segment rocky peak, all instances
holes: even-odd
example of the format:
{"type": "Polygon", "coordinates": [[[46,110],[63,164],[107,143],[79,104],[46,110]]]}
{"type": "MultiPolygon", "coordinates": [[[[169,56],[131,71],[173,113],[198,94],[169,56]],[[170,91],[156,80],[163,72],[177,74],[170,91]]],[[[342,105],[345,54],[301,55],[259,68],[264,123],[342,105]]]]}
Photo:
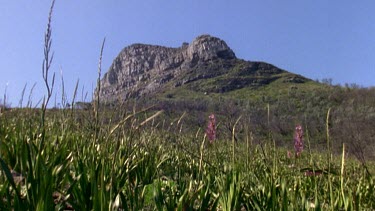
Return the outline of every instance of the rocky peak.
{"type": "Polygon", "coordinates": [[[211,60],[217,58],[229,59],[233,59],[235,58],[235,54],[234,53],[227,45],[224,41],[218,38],[210,36],[211,35],[201,35],[196,38],[188,47],[187,51],[189,58],[193,59],[197,58],[204,61],[211,60]]]}
{"type": "Polygon", "coordinates": [[[141,96],[155,91],[161,86],[174,78],[180,76],[187,71],[199,64],[219,59],[224,60],[230,60],[236,58],[234,53],[223,40],[209,35],[200,35],[191,44],[183,43],[181,47],[174,48],[152,45],[138,44],[134,44],[124,48],[115,59],[107,72],[101,81],[101,89],[99,94],[101,98],[108,102],[125,100],[130,97],[141,96]]]}

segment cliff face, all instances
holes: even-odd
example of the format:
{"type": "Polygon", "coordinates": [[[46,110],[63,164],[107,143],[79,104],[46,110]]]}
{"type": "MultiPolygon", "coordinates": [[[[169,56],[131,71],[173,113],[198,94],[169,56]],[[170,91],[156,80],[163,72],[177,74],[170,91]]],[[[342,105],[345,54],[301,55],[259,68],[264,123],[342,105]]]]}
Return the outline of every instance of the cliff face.
{"type": "Polygon", "coordinates": [[[217,38],[207,35],[198,36],[191,44],[184,43],[180,48],[171,48],[152,45],[138,44],[134,44],[123,49],[113,62],[113,63],[101,81],[101,86],[100,97],[107,101],[125,100],[128,98],[142,96],[153,92],[159,88],[164,84],[177,77],[184,72],[190,70],[196,66],[206,62],[218,59],[236,59],[234,52],[229,48],[225,42],[217,38]]]}
{"type": "MultiPolygon", "coordinates": [[[[183,43],[181,47],[177,48],[171,48],[160,46],[140,44],[134,44],[123,49],[115,59],[108,71],[101,80],[101,89],[99,93],[101,99],[105,102],[115,102],[125,100],[129,98],[140,97],[155,93],[164,88],[165,83],[173,84],[172,87],[178,87],[198,80],[211,78],[219,76],[228,75],[228,77],[218,80],[219,84],[214,85],[209,88],[202,87],[202,91],[221,92],[225,92],[244,87],[259,84],[266,84],[276,79],[273,77],[258,77],[261,76],[269,76],[273,74],[277,74],[283,71],[269,64],[258,62],[247,62],[236,58],[235,54],[223,40],[209,35],[201,35],[195,39],[191,44],[183,43]]],[[[199,90],[199,87],[193,87],[194,90],[199,90]]]]}

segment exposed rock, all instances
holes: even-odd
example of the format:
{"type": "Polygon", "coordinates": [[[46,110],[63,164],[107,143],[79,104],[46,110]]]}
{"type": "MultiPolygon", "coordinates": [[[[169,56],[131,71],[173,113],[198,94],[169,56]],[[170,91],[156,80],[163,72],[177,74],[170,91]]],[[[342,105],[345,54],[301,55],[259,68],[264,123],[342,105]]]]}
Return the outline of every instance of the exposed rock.
{"type": "Polygon", "coordinates": [[[218,58],[227,59],[232,59],[236,58],[234,53],[227,45],[224,41],[214,37],[212,37],[208,35],[202,35],[198,37],[188,46],[187,50],[188,58],[191,61],[197,61],[195,60],[205,61],[214,59],[218,58]]]}
{"type": "Polygon", "coordinates": [[[196,66],[202,63],[218,59],[236,59],[235,54],[227,45],[224,41],[218,38],[207,35],[201,35],[194,40],[191,44],[183,43],[181,47],[177,48],[172,48],[153,45],[138,44],[134,44],[123,49],[113,62],[113,63],[101,81],[101,86],[100,97],[106,101],[111,101],[124,100],[131,97],[141,96],[153,92],[161,86],[176,77],[196,66]]]}
{"type": "MultiPolygon", "coordinates": [[[[181,47],[173,48],[154,45],[134,44],[123,49],[115,59],[109,69],[100,82],[101,87],[99,95],[103,102],[111,102],[122,101],[130,98],[139,97],[154,93],[163,88],[165,84],[171,82],[170,88],[177,87],[199,80],[211,78],[228,74],[227,78],[218,81],[221,85],[215,85],[215,88],[208,88],[204,91],[226,92],[248,86],[257,86],[270,83],[278,77],[268,77],[284,71],[272,65],[261,62],[249,62],[237,59],[234,53],[223,40],[209,35],[200,35],[191,44],[183,43],[181,47]]],[[[199,87],[195,87],[194,90],[199,89],[199,87]]]]}

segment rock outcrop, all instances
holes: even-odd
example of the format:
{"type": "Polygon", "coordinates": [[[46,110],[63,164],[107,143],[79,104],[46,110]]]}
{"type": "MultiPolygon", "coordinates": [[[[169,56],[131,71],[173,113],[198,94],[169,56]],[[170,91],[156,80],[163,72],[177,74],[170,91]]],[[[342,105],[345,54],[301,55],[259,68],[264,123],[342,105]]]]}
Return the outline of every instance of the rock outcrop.
{"type": "Polygon", "coordinates": [[[123,49],[113,62],[113,63],[101,81],[100,97],[106,101],[111,101],[124,100],[128,98],[145,95],[153,92],[161,86],[179,75],[183,72],[189,70],[202,63],[219,59],[234,59],[236,58],[234,53],[223,40],[207,35],[201,35],[194,40],[191,44],[183,43],[181,47],[177,48],[170,48],[161,46],[140,44],[134,44],[123,49]]]}
{"type": "Polygon", "coordinates": [[[177,87],[200,80],[226,75],[228,77],[218,79],[216,84],[191,88],[190,90],[208,92],[226,92],[250,86],[257,86],[269,83],[277,79],[274,75],[284,71],[272,65],[261,62],[248,62],[243,60],[237,59],[234,53],[223,40],[209,35],[200,35],[191,44],[183,43],[181,47],[173,48],[153,45],[135,44],[124,48],[115,59],[109,69],[100,82],[101,87],[100,91],[96,90],[96,92],[104,102],[114,102],[123,101],[127,99],[140,97],[156,93],[160,90],[165,89],[167,83],[169,89],[177,87]]]}

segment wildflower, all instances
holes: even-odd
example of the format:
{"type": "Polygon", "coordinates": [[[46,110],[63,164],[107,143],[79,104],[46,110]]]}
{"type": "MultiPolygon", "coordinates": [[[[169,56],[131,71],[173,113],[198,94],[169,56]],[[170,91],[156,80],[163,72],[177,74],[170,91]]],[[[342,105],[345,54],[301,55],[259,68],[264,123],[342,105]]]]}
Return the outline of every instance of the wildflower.
{"type": "Polygon", "coordinates": [[[216,138],[216,131],[215,118],[214,114],[212,114],[209,116],[209,120],[208,125],[206,130],[206,134],[208,138],[210,141],[210,143],[214,143],[213,142],[216,138]]]}
{"type": "Polygon", "coordinates": [[[300,156],[301,152],[302,154],[303,148],[303,132],[302,127],[301,125],[297,125],[295,129],[294,140],[294,146],[296,157],[300,156]]]}

